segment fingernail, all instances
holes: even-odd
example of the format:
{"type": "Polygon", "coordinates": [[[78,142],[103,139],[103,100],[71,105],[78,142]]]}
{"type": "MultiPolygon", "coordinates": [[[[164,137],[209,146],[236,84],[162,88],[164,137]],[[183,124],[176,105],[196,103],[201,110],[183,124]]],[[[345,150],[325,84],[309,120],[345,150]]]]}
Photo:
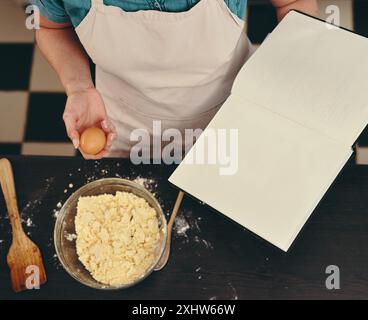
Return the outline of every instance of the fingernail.
{"type": "Polygon", "coordinates": [[[105,120],[101,122],[101,125],[103,129],[108,129],[108,125],[106,120],[105,120]]]}
{"type": "Polygon", "coordinates": [[[79,143],[78,139],[73,139],[72,142],[75,149],[78,149],[79,143]]]}

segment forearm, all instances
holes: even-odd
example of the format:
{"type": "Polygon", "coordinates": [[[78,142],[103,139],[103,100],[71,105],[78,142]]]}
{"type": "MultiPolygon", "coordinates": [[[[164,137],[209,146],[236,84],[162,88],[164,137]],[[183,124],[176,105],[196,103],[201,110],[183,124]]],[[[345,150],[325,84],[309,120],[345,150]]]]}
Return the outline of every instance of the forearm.
{"type": "Polygon", "coordinates": [[[279,21],[291,10],[297,10],[313,16],[317,16],[318,7],[317,0],[271,0],[272,4],[274,5],[277,10],[277,14],[279,21]]]}
{"type": "Polygon", "coordinates": [[[93,87],[93,82],[91,76],[87,54],[85,52],[73,28],[59,28],[41,27],[36,33],[36,38],[39,48],[58,75],[68,95],[73,94],[71,93],[93,87]]]}

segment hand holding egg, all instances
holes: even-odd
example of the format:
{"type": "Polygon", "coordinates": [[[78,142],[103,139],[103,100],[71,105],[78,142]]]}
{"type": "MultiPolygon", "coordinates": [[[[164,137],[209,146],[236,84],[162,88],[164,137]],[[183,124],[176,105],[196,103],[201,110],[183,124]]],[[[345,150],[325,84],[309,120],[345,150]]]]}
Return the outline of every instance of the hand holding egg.
{"type": "Polygon", "coordinates": [[[65,124],[68,136],[71,140],[75,148],[79,148],[84,158],[90,160],[97,160],[106,156],[108,151],[117,137],[117,133],[113,123],[109,119],[107,115],[103,99],[99,92],[94,88],[82,90],[69,94],[63,117],[65,124]]]}

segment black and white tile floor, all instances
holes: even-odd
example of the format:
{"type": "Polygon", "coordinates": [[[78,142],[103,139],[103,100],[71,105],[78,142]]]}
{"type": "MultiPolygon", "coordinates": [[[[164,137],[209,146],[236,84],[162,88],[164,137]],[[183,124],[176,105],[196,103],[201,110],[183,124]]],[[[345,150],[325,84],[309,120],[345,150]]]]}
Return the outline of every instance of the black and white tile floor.
{"type": "MultiPolygon", "coordinates": [[[[44,59],[39,50],[34,44],[34,37],[33,32],[26,29],[24,8],[20,5],[18,0],[1,0],[0,17],[0,154],[47,155],[61,155],[72,156],[76,154],[75,150],[67,138],[62,120],[62,115],[66,99],[63,88],[54,72],[44,59]]],[[[320,18],[326,18],[325,8],[329,5],[337,5],[340,9],[342,26],[368,36],[368,0],[320,0],[320,18]]],[[[268,0],[254,0],[249,3],[248,14],[248,33],[251,40],[255,43],[261,43],[266,36],[276,26],[276,19],[274,11],[268,0]]],[[[359,140],[359,144],[362,148],[358,160],[368,164],[368,135],[366,131],[359,140]]]]}

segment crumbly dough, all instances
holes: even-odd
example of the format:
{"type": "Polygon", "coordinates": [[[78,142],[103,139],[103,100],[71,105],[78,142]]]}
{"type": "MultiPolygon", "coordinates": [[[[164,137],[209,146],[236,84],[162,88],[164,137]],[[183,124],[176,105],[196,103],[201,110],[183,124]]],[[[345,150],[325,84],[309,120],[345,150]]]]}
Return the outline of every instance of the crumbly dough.
{"type": "Polygon", "coordinates": [[[116,195],[107,194],[103,195],[79,198],[75,222],[77,238],[76,243],[77,252],[79,259],[95,279],[104,285],[119,286],[132,283],[146,272],[152,264],[155,257],[155,253],[160,236],[160,232],[155,210],[150,206],[146,200],[131,193],[117,191],[116,195]]]}

